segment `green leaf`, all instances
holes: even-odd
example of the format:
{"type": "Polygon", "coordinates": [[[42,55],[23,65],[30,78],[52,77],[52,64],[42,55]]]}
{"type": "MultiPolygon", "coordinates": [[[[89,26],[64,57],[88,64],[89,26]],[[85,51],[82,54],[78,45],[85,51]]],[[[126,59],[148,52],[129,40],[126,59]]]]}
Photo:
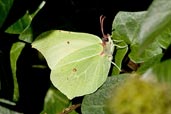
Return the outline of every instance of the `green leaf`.
{"type": "Polygon", "coordinates": [[[34,13],[30,14],[28,10],[25,14],[25,15],[12,25],[6,29],[8,30],[4,31],[7,33],[14,34],[20,34],[19,39],[30,43],[32,42],[33,38],[32,34],[33,34],[32,32],[31,23],[37,13],[42,9],[45,4],[45,1],[43,1],[39,6],[38,8],[34,13]]]}
{"type": "MultiPolygon", "coordinates": [[[[20,113],[18,112],[13,110],[6,107],[4,107],[0,105],[0,114],[22,114],[24,113],[20,113]]],[[[16,105],[14,102],[9,101],[5,99],[1,99],[0,97],[0,103],[5,104],[3,105],[7,105],[13,107],[16,105]]]]}
{"type": "Polygon", "coordinates": [[[44,102],[44,108],[42,112],[40,113],[43,114],[59,114],[61,112],[70,105],[70,103],[69,99],[58,90],[56,88],[50,87],[46,95],[44,102]]]}
{"type": "Polygon", "coordinates": [[[117,35],[113,38],[116,39],[118,38],[116,37],[121,37],[118,39],[123,40],[128,44],[131,44],[137,42],[137,33],[140,27],[140,25],[146,13],[145,11],[137,12],[126,12],[120,11],[115,17],[114,22],[113,20],[113,24],[112,28],[113,30],[112,34],[114,35],[115,34],[117,35]]]}
{"type": "MultiPolygon", "coordinates": [[[[116,51],[114,57],[114,61],[117,66],[121,69],[122,65],[122,62],[128,50],[127,44],[123,41],[117,43],[118,46],[116,46],[116,50],[114,51],[116,51]]],[[[118,68],[114,67],[112,71],[112,75],[116,75],[120,73],[120,70],[118,68]]]]}
{"type": "Polygon", "coordinates": [[[11,49],[10,52],[10,57],[11,67],[13,78],[14,86],[14,90],[13,99],[14,101],[18,101],[19,96],[19,92],[18,83],[16,75],[17,66],[16,66],[18,58],[21,52],[25,45],[25,43],[19,42],[13,44],[11,49]]]}
{"type": "Polygon", "coordinates": [[[163,62],[161,62],[161,63],[154,66],[153,69],[154,74],[156,75],[158,80],[162,82],[167,82],[171,83],[171,69],[170,71],[171,67],[171,60],[167,60],[163,62]]]}
{"type": "Polygon", "coordinates": [[[170,71],[171,67],[171,61],[169,60],[165,60],[167,61],[164,61],[160,63],[156,64],[152,67],[149,68],[142,76],[143,79],[152,81],[156,81],[156,78],[159,82],[170,83],[171,85],[171,69],[170,71]]]}
{"type": "Polygon", "coordinates": [[[140,68],[138,68],[137,72],[141,74],[145,73],[147,70],[156,64],[160,63],[161,57],[162,59],[163,54],[158,54],[160,55],[157,55],[149,59],[148,60],[141,64],[140,68]]]}
{"type": "Polygon", "coordinates": [[[0,28],[1,28],[10,10],[13,4],[13,0],[0,0],[0,28]]]}
{"type": "MultiPolygon", "coordinates": [[[[146,11],[142,11],[140,12],[119,12],[116,16],[113,22],[113,27],[114,31],[112,33],[112,38],[115,40],[120,40],[126,42],[129,46],[130,44],[130,50],[131,50],[128,56],[132,61],[136,63],[140,63],[145,61],[152,57],[161,53],[162,53],[162,50],[159,44],[161,41],[161,40],[159,41],[159,40],[150,45],[149,47],[145,49],[145,50],[141,56],[138,55],[139,49],[144,47],[140,47],[139,40],[137,36],[137,32],[138,33],[142,22],[147,12],[146,11]]],[[[125,55],[126,52],[121,52],[121,54],[125,55]]],[[[114,60],[118,60],[120,59],[116,59],[114,60]]],[[[162,38],[158,38],[160,39],[162,38]]]]}
{"type": "Polygon", "coordinates": [[[25,113],[20,113],[16,111],[11,110],[5,107],[0,106],[0,114],[23,114],[25,113]]]}
{"type": "Polygon", "coordinates": [[[170,27],[171,21],[171,1],[169,0],[154,0],[152,4],[150,6],[147,13],[146,17],[144,19],[139,32],[138,35],[139,42],[141,42],[141,46],[139,54],[141,52],[149,45],[153,42],[154,42],[158,35],[162,33],[169,25],[170,27]]]}
{"type": "Polygon", "coordinates": [[[31,27],[28,27],[27,29],[22,32],[19,36],[19,39],[26,42],[31,43],[33,40],[33,31],[31,27]]]}
{"type": "Polygon", "coordinates": [[[14,34],[21,34],[29,25],[30,27],[31,22],[33,18],[32,17],[29,13],[28,10],[25,15],[12,25],[6,29],[8,30],[4,31],[7,33],[14,34]]]}
{"type": "Polygon", "coordinates": [[[112,95],[113,89],[119,86],[122,81],[127,77],[128,77],[128,74],[119,74],[121,75],[117,75],[110,77],[108,77],[108,78],[105,83],[104,83],[102,87],[101,87],[95,92],[89,95],[86,95],[83,100],[81,110],[82,110],[82,114],[107,114],[106,109],[108,107],[106,102],[112,95]]]}
{"type": "Polygon", "coordinates": [[[171,25],[170,27],[163,31],[156,39],[158,42],[161,48],[162,47],[163,49],[167,49],[167,48],[171,43],[171,25]]]}
{"type": "Polygon", "coordinates": [[[9,105],[14,106],[17,104],[15,103],[10,101],[2,98],[0,98],[0,103],[1,103],[9,105]]]}
{"type": "Polygon", "coordinates": [[[131,45],[130,50],[131,48],[131,51],[129,55],[129,58],[135,63],[140,63],[144,62],[153,57],[157,55],[162,53],[162,50],[158,44],[158,42],[153,42],[149,47],[145,49],[145,50],[141,56],[138,54],[139,50],[139,44],[137,44],[131,45]]]}
{"type": "Polygon", "coordinates": [[[86,94],[92,93],[98,89],[106,80],[108,75],[111,64],[112,54],[113,54],[114,46],[109,36],[108,42],[103,43],[101,39],[98,37],[94,35],[85,33],[69,32],[65,31],[53,30],[54,31],[49,31],[42,34],[32,43],[33,48],[35,48],[39,51],[40,51],[47,61],[48,64],[51,70],[51,80],[54,86],[60,90],[63,93],[70,99],[71,99],[77,96],[82,96],[86,94]]]}

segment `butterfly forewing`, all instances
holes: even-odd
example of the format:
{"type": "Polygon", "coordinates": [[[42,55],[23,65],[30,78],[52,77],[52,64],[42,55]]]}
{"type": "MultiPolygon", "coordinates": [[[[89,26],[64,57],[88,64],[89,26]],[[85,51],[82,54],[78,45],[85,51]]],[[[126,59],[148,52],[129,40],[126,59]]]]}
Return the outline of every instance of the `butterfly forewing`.
{"type": "Polygon", "coordinates": [[[102,43],[101,39],[94,35],[85,33],[69,32],[65,31],[54,30],[50,31],[43,33],[32,43],[32,47],[37,49],[38,50],[44,55],[46,60],[48,60],[47,62],[50,68],[53,69],[58,62],[63,58],[76,51],[82,48],[84,48],[91,45],[98,44],[102,43]]]}

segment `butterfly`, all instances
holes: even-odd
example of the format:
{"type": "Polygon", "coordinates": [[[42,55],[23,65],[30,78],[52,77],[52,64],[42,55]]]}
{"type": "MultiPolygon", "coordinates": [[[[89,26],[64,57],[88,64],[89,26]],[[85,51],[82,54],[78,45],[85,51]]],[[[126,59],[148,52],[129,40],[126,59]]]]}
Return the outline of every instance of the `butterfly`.
{"type": "Polygon", "coordinates": [[[104,16],[100,16],[100,20],[101,30],[103,37],[104,38],[101,38],[95,35],[87,33],[79,32],[75,32],[59,30],[51,30],[40,34],[32,44],[32,47],[38,50],[45,58],[49,67],[51,70],[50,77],[52,84],[70,99],[72,99],[75,97],[81,96],[95,92],[106,80],[110,69],[113,57],[114,45],[114,44],[109,34],[104,34],[103,29],[103,23],[105,18],[104,16]]]}

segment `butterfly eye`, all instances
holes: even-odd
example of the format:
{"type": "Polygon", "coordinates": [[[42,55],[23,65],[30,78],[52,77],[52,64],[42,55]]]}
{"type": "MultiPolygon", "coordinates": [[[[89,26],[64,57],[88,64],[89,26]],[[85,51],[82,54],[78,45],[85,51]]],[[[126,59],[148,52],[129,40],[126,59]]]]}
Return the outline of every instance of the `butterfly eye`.
{"type": "Polygon", "coordinates": [[[103,43],[104,42],[108,42],[110,40],[107,38],[102,38],[103,43]]]}

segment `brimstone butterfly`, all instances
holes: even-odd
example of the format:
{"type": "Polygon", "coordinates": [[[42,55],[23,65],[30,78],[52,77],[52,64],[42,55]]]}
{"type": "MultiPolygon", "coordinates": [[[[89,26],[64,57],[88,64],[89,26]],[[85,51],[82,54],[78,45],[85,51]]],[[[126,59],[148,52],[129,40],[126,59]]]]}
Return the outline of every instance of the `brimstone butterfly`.
{"type": "MultiPolygon", "coordinates": [[[[109,71],[111,65],[113,50],[114,52],[114,46],[113,42],[110,37],[110,35],[104,35],[103,30],[102,28],[102,33],[104,38],[102,39],[97,36],[90,34],[86,33],[74,32],[63,31],[57,30],[53,30],[45,32],[40,35],[36,39],[32,44],[32,47],[38,49],[36,50],[40,51],[47,61],[49,68],[50,66],[51,72],[50,77],[52,84],[70,99],[71,99],[78,96],[82,96],[88,94],[89,94],[95,91],[106,81],[109,71]]],[[[101,28],[103,27],[103,23],[104,17],[101,17],[100,20],[101,24],[101,28]]]]}

